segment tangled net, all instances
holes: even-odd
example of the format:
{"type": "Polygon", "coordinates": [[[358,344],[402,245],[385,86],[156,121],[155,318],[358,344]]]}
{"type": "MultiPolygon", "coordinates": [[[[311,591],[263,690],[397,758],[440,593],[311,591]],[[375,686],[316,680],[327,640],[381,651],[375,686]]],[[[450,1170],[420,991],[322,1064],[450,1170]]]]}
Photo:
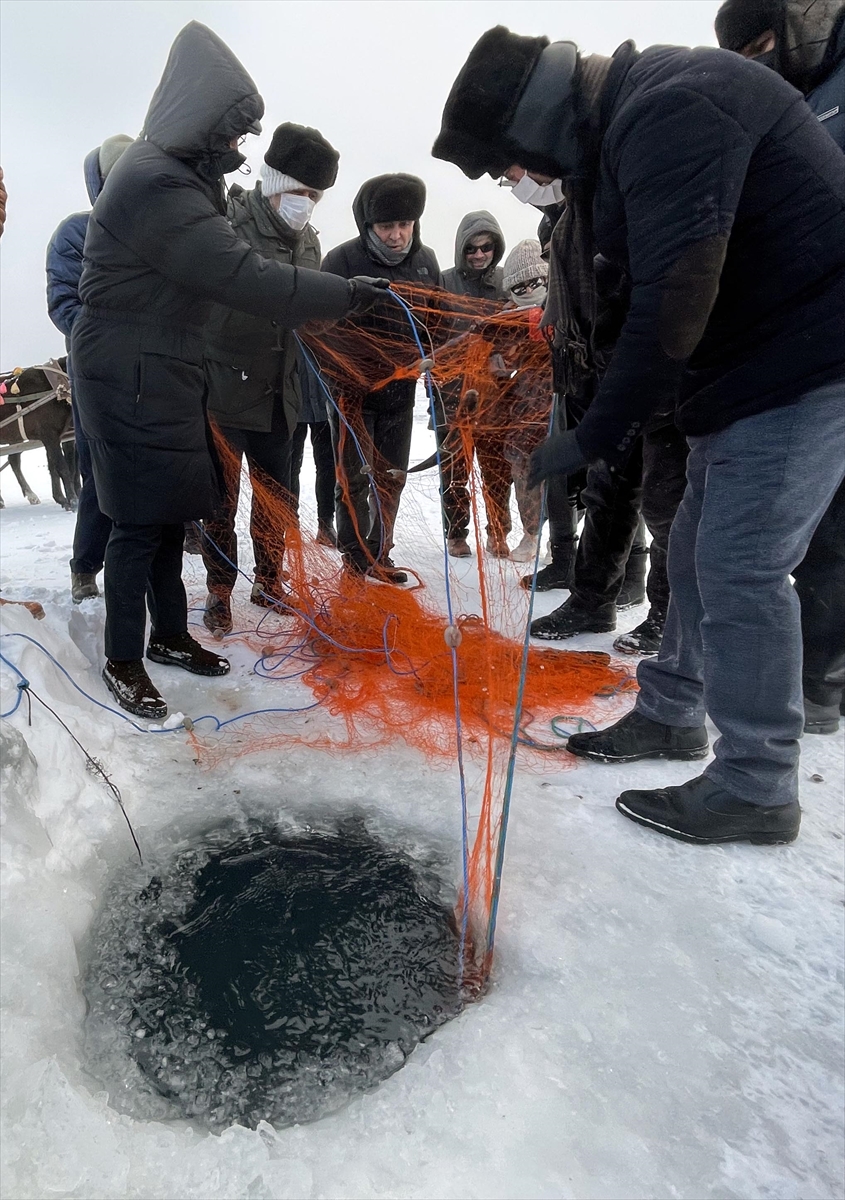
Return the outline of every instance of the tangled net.
{"type": "MultiPolygon", "coordinates": [[[[453,565],[444,554],[444,579],[421,579],[408,589],[378,585],[342,571],[338,554],[303,532],[285,493],[259,470],[251,474],[252,526],[285,564],[291,597],[281,598],[277,612],[235,635],[259,655],[257,673],[275,679],[299,678],[311,691],[308,722],[295,718],[271,724],[263,718],[207,741],[194,736],[198,760],[209,764],[241,754],[304,744],[331,752],[378,748],[401,741],[423,752],[430,763],[460,764],[464,807],[464,888],[457,908],[464,935],[466,971],[480,984],[489,972],[502,848],[503,810],[509,795],[514,750],[522,765],[536,764],[563,748],[558,725],[587,723],[599,701],[635,686],[629,674],[604,654],[530,648],[523,659],[523,639],[531,599],[504,562],[481,552],[487,536],[498,534],[496,505],[488,503],[490,483],[472,469],[469,486],[479,601],[455,612],[453,565]],[[483,782],[472,796],[465,795],[463,762],[478,763],[483,782]],[[448,612],[425,583],[445,585],[448,612]],[[317,706],[333,719],[314,722],[310,710],[317,706]]],[[[447,416],[451,430],[443,454],[462,453],[469,464],[480,446],[504,448],[502,471],[522,462],[547,434],[551,412],[550,353],[533,313],[432,290],[398,285],[395,290],[412,315],[393,297],[376,314],[303,333],[308,368],[320,373],[328,402],[337,406],[344,435],[355,435],[375,506],[386,503],[395,475],[370,444],[358,416],[359,396],[426,372],[430,405],[447,416]]],[[[221,435],[214,435],[224,472],[231,480],[242,468],[221,435]]],[[[348,479],[338,480],[348,499],[348,479]]]]}

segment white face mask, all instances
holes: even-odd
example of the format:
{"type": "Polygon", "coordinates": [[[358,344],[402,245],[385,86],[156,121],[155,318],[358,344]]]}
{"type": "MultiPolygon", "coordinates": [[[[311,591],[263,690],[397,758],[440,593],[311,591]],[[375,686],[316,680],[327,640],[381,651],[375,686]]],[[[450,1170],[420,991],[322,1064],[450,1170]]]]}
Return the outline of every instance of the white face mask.
{"type": "Polygon", "coordinates": [[[511,297],[518,308],[529,307],[540,307],[544,306],[547,296],[547,285],[544,283],[527,292],[517,295],[511,292],[511,297]]]}
{"type": "Polygon", "coordinates": [[[544,185],[539,184],[526,173],[512,188],[512,193],[520,202],[538,207],[542,207],[561,203],[564,198],[561,179],[554,179],[550,184],[544,185]]]}
{"type": "Polygon", "coordinates": [[[278,212],[282,219],[293,229],[298,231],[303,229],[308,222],[315,206],[315,202],[310,197],[288,193],[282,193],[278,212]]]}

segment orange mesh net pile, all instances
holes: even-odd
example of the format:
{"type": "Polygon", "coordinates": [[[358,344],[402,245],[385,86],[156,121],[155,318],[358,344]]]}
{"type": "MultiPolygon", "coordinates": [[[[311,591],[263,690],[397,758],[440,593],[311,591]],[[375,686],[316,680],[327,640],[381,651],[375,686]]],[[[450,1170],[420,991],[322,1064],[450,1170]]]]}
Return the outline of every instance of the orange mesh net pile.
{"type": "MultiPolygon", "coordinates": [[[[495,514],[477,470],[470,472],[471,534],[475,542],[473,589],[451,583],[452,623],[446,612],[444,567],[404,588],[374,583],[342,570],[338,552],[317,544],[298,522],[277,485],[256,470],[251,480],[252,524],[276,550],[289,576],[284,607],[265,615],[252,608],[251,627],[235,634],[259,656],[259,673],[271,679],[298,679],[310,691],[302,706],[315,705],[321,717],[258,717],[209,738],[194,735],[198,759],[210,764],[235,755],[305,744],[328,752],[381,748],[400,741],[423,752],[431,764],[472,760],[480,780],[468,798],[469,828],[465,830],[466,886],[457,907],[467,927],[467,971],[481,980],[489,967],[492,933],[490,918],[512,737],[518,737],[518,765],[536,767],[565,745],[549,728],[555,718],[576,721],[596,716],[598,700],[634,686],[627,672],[603,654],[530,648],[518,734],[513,735],[530,598],[508,565],[482,551],[495,514]]],[[[550,355],[532,314],[440,292],[396,288],[413,310],[434,394],[449,398],[452,432],[450,440],[471,462],[473,449],[483,442],[507,445],[512,458],[528,454],[547,433],[551,404],[550,355]]],[[[397,379],[418,377],[422,360],[404,313],[396,304],[396,316],[377,325],[368,316],[302,335],[334,402],[355,429],[357,397],[397,379]]],[[[375,493],[388,472],[361,433],[361,455],[375,493]]],[[[242,467],[220,435],[215,436],[224,473],[231,479],[242,467]]],[[[409,476],[398,525],[415,517],[409,476]]],[[[443,539],[428,517],[426,537],[443,539]]],[[[567,755],[554,755],[555,766],[566,765],[567,755]]]]}

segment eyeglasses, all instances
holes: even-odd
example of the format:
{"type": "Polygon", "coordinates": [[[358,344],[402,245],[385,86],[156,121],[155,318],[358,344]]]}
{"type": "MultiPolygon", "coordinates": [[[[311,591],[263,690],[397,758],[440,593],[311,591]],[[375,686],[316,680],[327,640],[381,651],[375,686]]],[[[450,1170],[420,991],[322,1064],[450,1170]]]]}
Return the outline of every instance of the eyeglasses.
{"type": "Polygon", "coordinates": [[[541,276],[540,277],[513,285],[510,290],[514,295],[521,296],[544,285],[545,281],[541,276]]]}
{"type": "Polygon", "coordinates": [[[467,257],[478,254],[488,254],[495,250],[495,244],[492,242],[488,242],[478,246],[470,246],[466,248],[465,253],[467,257]]]}

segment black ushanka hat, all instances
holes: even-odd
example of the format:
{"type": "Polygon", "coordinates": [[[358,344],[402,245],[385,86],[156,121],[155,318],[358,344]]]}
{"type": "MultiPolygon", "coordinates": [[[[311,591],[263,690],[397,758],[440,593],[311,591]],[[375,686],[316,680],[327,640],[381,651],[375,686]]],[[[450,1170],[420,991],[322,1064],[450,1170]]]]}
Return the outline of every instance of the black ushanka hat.
{"type": "Polygon", "coordinates": [[[426,199],[426,190],[424,182],[416,176],[403,173],[392,173],[372,178],[363,184],[353,202],[353,211],[360,228],[379,222],[389,222],[405,220],[418,221],[424,211],[426,199]]]}
{"type": "Polygon", "coordinates": [[[340,153],[315,129],[292,123],[285,123],[278,126],[274,132],[271,144],[264,157],[265,163],[274,170],[293,178],[310,188],[323,191],[333,186],[337,177],[340,153]]]}
{"type": "Polygon", "coordinates": [[[505,135],[519,100],[543,51],[549,44],[548,38],[523,36],[512,33],[504,26],[496,26],[485,33],[475,45],[454,83],[444,107],[441,129],[432,149],[433,156],[454,163],[470,178],[476,179],[486,172],[498,175],[512,163],[512,149],[505,135]]]}

